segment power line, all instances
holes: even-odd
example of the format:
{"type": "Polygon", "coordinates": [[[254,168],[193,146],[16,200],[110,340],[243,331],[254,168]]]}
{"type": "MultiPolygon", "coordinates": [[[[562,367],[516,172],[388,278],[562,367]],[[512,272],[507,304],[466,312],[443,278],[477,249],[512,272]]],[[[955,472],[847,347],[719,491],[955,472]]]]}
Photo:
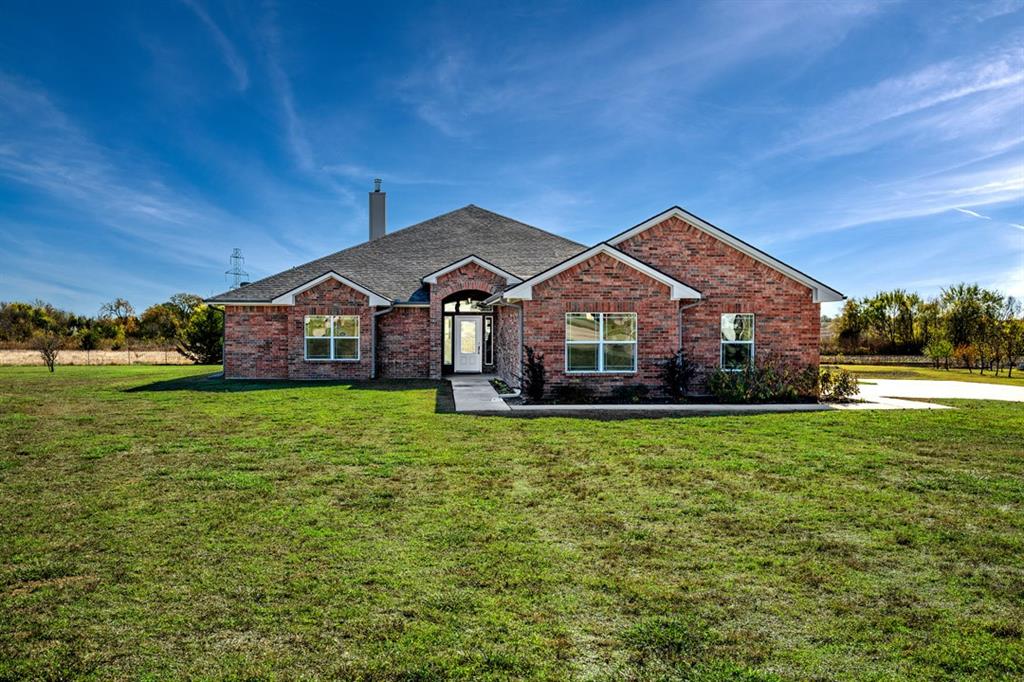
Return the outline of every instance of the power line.
{"type": "Polygon", "coordinates": [[[230,266],[229,270],[225,271],[225,275],[231,277],[232,281],[230,289],[236,289],[244,283],[248,283],[249,273],[243,269],[244,263],[244,258],[240,248],[234,248],[230,257],[230,266]]]}

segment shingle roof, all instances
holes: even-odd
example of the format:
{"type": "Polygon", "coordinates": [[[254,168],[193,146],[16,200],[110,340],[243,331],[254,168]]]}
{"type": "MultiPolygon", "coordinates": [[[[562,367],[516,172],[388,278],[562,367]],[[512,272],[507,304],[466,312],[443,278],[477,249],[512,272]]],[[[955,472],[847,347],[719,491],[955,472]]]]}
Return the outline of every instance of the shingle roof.
{"type": "Polygon", "coordinates": [[[396,302],[426,302],[428,297],[421,278],[469,255],[475,255],[522,279],[526,279],[582,251],[583,245],[473,205],[462,208],[388,234],[383,237],[349,248],[207,299],[211,302],[266,302],[328,272],[333,271],[396,302]]]}

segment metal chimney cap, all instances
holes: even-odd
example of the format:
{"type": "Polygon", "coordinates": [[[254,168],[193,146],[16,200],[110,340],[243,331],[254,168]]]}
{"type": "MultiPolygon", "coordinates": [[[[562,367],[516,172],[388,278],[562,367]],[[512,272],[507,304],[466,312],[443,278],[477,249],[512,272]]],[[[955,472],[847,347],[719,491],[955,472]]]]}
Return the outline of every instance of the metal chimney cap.
{"type": "Polygon", "coordinates": [[[374,192],[380,192],[381,190],[381,186],[382,180],[379,178],[375,178],[374,181],[374,192]]]}

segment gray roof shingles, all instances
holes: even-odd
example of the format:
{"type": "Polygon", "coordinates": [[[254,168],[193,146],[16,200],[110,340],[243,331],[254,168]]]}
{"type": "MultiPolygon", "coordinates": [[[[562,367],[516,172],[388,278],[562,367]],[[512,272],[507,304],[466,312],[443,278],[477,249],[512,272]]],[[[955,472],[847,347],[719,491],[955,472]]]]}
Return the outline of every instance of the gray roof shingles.
{"type": "Polygon", "coordinates": [[[423,277],[470,255],[474,255],[524,280],[585,250],[581,244],[472,205],[459,209],[388,234],[378,239],[349,248],[207,299],[211,303],[231,302],[248,303],[267,302],[328,272],[332,271],[396,302],[426,302],[429,298],[420,281],[423,277]]]}

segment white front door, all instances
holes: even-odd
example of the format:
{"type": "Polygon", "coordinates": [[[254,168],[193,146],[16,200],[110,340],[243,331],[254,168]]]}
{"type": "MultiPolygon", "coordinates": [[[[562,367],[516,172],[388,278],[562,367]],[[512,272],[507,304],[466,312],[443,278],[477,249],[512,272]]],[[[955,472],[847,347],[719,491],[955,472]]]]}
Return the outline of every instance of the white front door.
{"type": "Polygon", "coordinates": [[[455,316],[454,321],[455,334],[454,345],[454,372],[482,372],[482,331],[481,326],[482,318],[478,316],[455,316]]]}

